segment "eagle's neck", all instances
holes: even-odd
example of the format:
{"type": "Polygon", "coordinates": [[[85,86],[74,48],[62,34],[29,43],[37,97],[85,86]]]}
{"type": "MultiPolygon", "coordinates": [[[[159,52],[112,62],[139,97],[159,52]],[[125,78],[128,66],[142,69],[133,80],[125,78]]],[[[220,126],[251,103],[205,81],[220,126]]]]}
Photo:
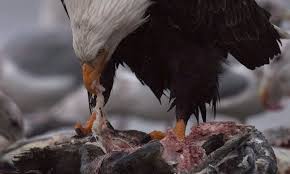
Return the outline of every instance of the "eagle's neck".
{"type": "Polygon", "coordinates": [[[89,60],[95,58],[98,51],[102,46],[110,50],[111,54],[123,38],[140,26],[146,19],[144,15],[145,15],[146,9],[150,6],[151,2],[150,0],[65,0],[65,1],[70,18],[71,22],[74,41],[74,48],[77,55],[81,58],[85,60],[89,60]]]}

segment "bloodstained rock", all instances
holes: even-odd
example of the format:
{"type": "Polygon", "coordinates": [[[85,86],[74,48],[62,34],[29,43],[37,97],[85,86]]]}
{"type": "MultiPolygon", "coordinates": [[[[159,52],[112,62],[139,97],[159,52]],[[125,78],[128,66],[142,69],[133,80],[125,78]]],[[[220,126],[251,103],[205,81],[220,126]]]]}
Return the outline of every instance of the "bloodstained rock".
{"type": "Polygon", "coordinates": [[[118,131],[111,128],[104,129],[103,133],[92,141],[92,137],[77,138],[73,136],[62,138],[58,134],[51,135],[51,140],[40,138],[30,142],[21,144],[2,155],[2,161],[9,162],[8,153],[15,158],[10,158],[18,172],[25,173],[31,171],[43,173],[59,173],[64,174],[68,173],[95,174],[142,174],[153,173],[157,174],[178,173],[207,174],[222,173],[257,173],[276,174],[277,170],[276,159],[271,147],[262,134],[253,127],[237,124],[230,122],[214,122],[212,123],[204,123],[192,128],[191,133],[186,137],[184,141],[178,141],[173,133],[170,129],[167,135],[162,141],[149,141],[148,135],[144,133],[136,131],[118,131]],[[44,140],[46,143],[39,143],[44,140]],[[29,143],[34,145],[27,146],[29,143]]]}

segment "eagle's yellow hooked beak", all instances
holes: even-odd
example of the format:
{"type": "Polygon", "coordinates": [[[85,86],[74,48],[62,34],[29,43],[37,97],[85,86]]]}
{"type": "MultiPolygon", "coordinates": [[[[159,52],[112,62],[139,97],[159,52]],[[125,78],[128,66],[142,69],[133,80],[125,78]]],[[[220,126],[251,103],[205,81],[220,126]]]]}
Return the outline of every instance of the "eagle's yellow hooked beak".
{"type": "Polygon", "coordinates": [[[90,63],[84,63],[82,66],[83,83],[88,91],[93,94],[97,94],[99,91],[98,86],[99,88],[101,74],[103,71],[106,65],[108,54],[110,52],[106,51],[108,50],[102,49],[99,53],[94,61],[90,63]]]}

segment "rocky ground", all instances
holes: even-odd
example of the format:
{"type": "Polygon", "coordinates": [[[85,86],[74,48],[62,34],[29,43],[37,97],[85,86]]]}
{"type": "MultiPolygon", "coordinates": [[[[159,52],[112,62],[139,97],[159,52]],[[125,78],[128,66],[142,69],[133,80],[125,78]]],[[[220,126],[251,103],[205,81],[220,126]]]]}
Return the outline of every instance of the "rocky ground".
{"type": "Polygon", "coordinates": [[[200,174],[205,173],[260,173],[275,174],[277,171],[277,162],[272,148],[268,142],[261,133],[251,126],[242,125],[231,122],[215,122],[202,124],[193,128],[190,133],[183,142],[178,141],[174,135],[169,129],[167,137],[160,141],[151,140],[149,136],[143,132],[133,131],[119,131],[109,127],[104,128],[100,136],[76,137],[74,131],[66,131],[56,132],[27,140],[20,141],[15,144],[2,153],[1,165],[3,166],[2,173],[63,173],[61,174],[70,173],[94,174],[101,173],[131,174],[155,173],[159,174],[172,173],[196,173],[200,174]]]}

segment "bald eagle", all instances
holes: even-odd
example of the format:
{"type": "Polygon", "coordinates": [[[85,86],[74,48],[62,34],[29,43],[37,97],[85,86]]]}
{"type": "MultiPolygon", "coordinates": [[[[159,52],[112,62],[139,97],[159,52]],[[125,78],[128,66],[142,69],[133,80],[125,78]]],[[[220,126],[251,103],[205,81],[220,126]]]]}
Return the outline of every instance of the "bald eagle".
{"type": "MultiPolygon", "coordinates": [[[[222,70],[221,66],[229,53],[250,70],[263,65],[280,53],[279,43],[280,39],[279,34],[269,21],[270,14],[262,8],[253,0],[62,0],[63,5],[70,19],[73,37],[73,46],[76,54],[79,58],[82,65],[84,84],[91,96],[103,93],[105,104],[108,100],[113,83],[116,69],[119,65],[127,64],[142,83],[149,86],[158,99],[163,95],[165,90],[169,90],[172,107],[176,106],[176,125],[174,131],[180,140],[184,140],[186,124],[192,114],[199,120],[199,114],[206,121],[206,104],[211,105],[215,109],[219,97],[218,90],[218,78],[222,70]]],[[[85,127],[77,125],[84,134],[90,132],[95,114],[85,127]]],[[[159,138],[165,136],[160,132],[156,131],[150,134],[153,138],[159,138]]]]}

